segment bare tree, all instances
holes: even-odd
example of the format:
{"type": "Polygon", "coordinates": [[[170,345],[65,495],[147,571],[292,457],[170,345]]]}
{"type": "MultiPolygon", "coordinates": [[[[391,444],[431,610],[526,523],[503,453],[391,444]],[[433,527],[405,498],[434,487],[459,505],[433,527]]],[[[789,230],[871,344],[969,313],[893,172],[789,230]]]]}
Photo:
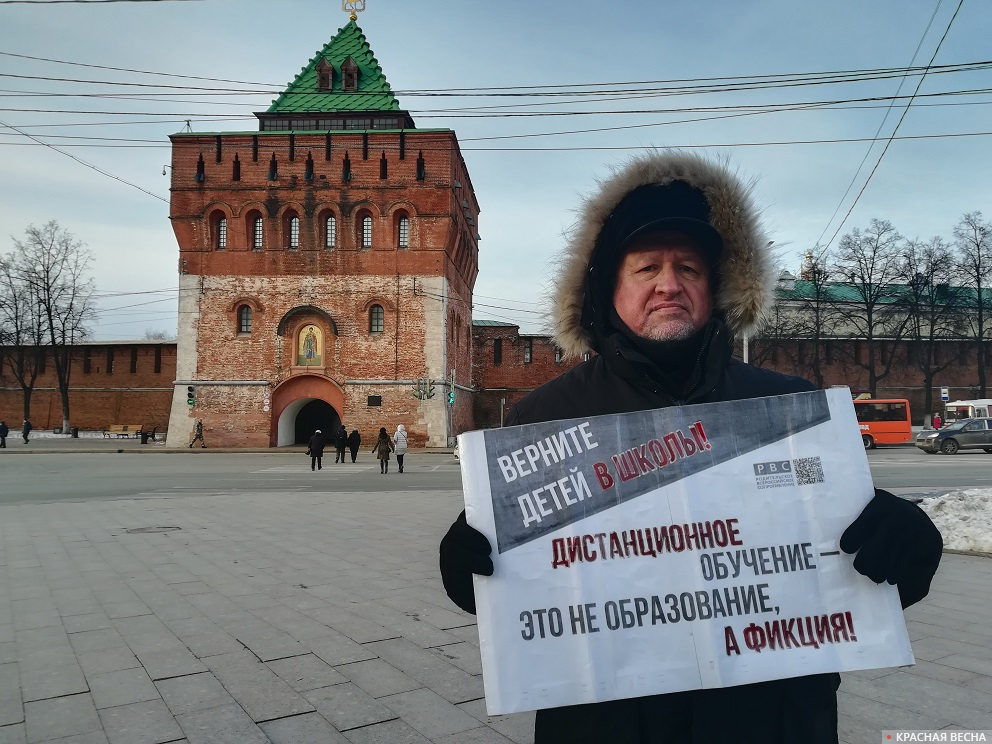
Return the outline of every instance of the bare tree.
{"type": "Polygon", "coordinates": [[[70,425],[69,387],[73,346],[88,336],[86,325],[95,315],[92,296],[94,288],[93,279],[87,275],[93,255],[72,235],[53,220],[40,227],[28,226],[23,241],[14,240],[14,269],[30,287],[36,300],[46,342],[50,348],[63,408],[63,432],[68,432],[70,425]]]}
{"type": "Polygon", "coordinates": [[[896,356],[896,351],[909,318],[898,304],[897,284],[900,277],[900,245],[902,238],[889,221],[872,219],[868,228],[863,231],[857,228],[842,238],[838,247],[834,269],[840,281],[846,282],[850,297],[835,304],[839,328],[854,342],[850,344],[852,364],[867,371],[870,395],[877,396],[878,382],[888,375],[896,356]],[[864,359],[859,351],[862,343],[866,346],[864,359]]]}
{"type": "Polygon", "coordinates": [[[981,212],[966,213],[954,228],[953,232],[959,251],[958,267],[963,285],[969,288],[968,314],[971,336],[977,343],[978,398],[986,397],[987,381],[987,372],[985,354],[985,345],[992,306],[992,300],[989,296],[989,289],[992,282],[992,223],[984,220],[981,212]]]}
{"type": "Polygon", "coordinates": [[[177,335],[166,330],[160,330],[147,328],[144,334],[143,340],[175,340],[177,335]]]}
{"type": "Polygon", "coordinates": [[[826,346],[828,338],[833,335],[836,318],[832,294],[833,290],[831,263],[832,259],[827,249],[818,249],[807,253],[799,278],[794,284],[792,293],[784,292],[780,294],[779,303],[787,307],[788,326],[784,330],[785,334],[794,340],[790,352],[792,364],[820,388],[825,386],[824,365],[827,359],[826,346]]]}
{"type": "Polygon", "coordinates": [[[36,295],[31,284],[24,280],[14,267],[14,254],[0,256],[0,372],[4,366],[9,369],[22,389],[23,415],[25,420],[30,419],[31,398],[37,377],[44,369],[44,337],[42,320],[36,295]]]}
{"type": "Polygon", "coordinates": [[[938,348],[959,335],[962,322],[961,308],[968,290],[952,285],[955,275],[955,262],[950,246],[939,237],[935,237],[926,242],[908,241],[902,245],[902,278],[906,284],[902,302],[908,316],[906,335],[907,362],[923,374],[924,410],[933,411],[933,381],[935,374],[949,367],[956,357],[946,353],[942,359],[938,354],[938,348]]]}

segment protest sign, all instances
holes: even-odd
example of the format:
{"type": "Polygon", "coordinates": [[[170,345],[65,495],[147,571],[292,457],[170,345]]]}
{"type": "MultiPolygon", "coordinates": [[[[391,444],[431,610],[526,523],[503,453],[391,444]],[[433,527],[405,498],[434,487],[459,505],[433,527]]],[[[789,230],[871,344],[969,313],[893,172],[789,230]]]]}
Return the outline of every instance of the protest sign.
{"type": "Polygon", "coordinates": [[[694,689],[729,686],[818,673],[912,664],[913,659],[896,587],[876,584],[854,571],[852,557],[839,551],[839,537],[874,494],[849,390],[839,389],[535,424],[463,434],[459,438],[468,523],[485,534],[493,546],[494,576],[475,578],[479,635],[488,713],[497,714],[694,689]]]}

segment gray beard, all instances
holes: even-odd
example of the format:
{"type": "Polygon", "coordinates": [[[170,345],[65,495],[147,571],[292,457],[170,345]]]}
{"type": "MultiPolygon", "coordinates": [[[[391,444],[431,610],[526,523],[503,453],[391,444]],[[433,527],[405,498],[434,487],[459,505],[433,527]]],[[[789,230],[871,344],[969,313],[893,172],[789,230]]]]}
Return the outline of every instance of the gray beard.
{"type": "Polygon", "coordinates": [[[674,328],[670,323],[663,328],[648,329],[644,335],[638,334],[638,336],[647,340],[660,342],[673,341],[683,341],[693,336],[698,331],[689,321],[679,323],[674,328]]]}

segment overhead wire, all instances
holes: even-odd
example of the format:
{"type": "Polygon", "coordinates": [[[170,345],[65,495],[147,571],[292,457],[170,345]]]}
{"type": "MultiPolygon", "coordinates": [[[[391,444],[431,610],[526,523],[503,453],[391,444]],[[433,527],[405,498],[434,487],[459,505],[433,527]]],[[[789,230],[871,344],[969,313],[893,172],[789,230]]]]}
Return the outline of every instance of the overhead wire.
{"type": "MultiPolygon", "coordinates": [[[[867,148],[863,157],[838,203],[836,208],[827,221],[822,232],[816,241],[815,246],[819,246],[834,219],[837,215],[866,163],[874,145],[874,143],[867,148]]],[[[909,64],[912,66],[931,28],[943,1],[938,0],[918,43],[909,64]]],[[[895,94],[890,101],[875,133],[876,137],[880,134],[896,102],[908,76],[904,76],[900,81],[895,94]]]]}
{"type": "MultiPolygon", "coordinates": [[[[992,131],[957,132],[915,135],[906,135],[879,137],[859,137],[799,140],[780,140],[743,142],[667,143],[662,149],[729,149],[733,148],[838,144],[895,140],[904,141],[982,137],[992,135],[992,131]]],[[[656,150],[660,147],[651,143],[638,145],[568,146],[554,147],[550,146],[518,147],[460,147],[461,152],[579,152],[656,150]]],[[[162,149],[169,149],[171,144],[65,144],[60,147],[162,149]]],[[[0,147],[35,146],[44,146],[57,149],[47,143],[36,141],[32,143],[0,143],[0,147]]],[[[417,148],[425,153],[438,152],[448,152],[451,148],[417,148]]],[[[377,146],[375,150],[394,152],[398,148],[377,146]]],[[[280,147],[278,151],[285,151],[289,147],[280,147]]],[[[150,193],[163,201],[169,200],[150,193]]],[[[266,154],[276,149],[268,148],[266,154]]],[[[0,126],[9,126],[1,121],[0,126]]],[[[297,145],[297,151],[303,148],[297,145]]]]}
{"type": "MultiPolygon", "coordinates": [[[[925,74],[920,80],[913,95],[907,104],[898,122],[861,189],[842,220],[827,243],[827,247],[832,244],[849,217],[877,171],[892,142],[898,139],[896,135],[904,121],[912,105],[913,101],[925,79],[925,74]]],[[[964,0],[960,0],[930,60],[930,65],[935,60],[955,21],[963,5],[964,0]]]]}
{"type": "Polygon", "coordinates": [[[104,170],[77,157],[55,146],[40,140],[32,135],[22,132],[18,128],[0,120],[0,125],[9,128],[38,143],[73,160],[78,163],[96,172],[140,191],[159,200],[169,203],[169,200],[159,195],[153,193],[116,175],[104,170]]]}

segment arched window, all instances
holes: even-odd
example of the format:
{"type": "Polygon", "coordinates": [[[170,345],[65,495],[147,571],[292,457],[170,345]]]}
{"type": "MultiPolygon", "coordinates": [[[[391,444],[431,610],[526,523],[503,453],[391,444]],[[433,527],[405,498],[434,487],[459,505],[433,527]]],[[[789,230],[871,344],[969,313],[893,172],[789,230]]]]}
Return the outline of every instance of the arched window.
{"type": "Polygon", "coordinates": [[[369,311],[369,333],[382,333],[384,330],[384,310],[382,306],[378,305],[373,305],[369,311]]]}
{"type": "Polygon", "coordinates": [[[326,249],[334,249],[336,246],[336,218],[333,214],[326,217],[325,224],[325,239],[324,244],[326,249]]]}
{"type": "Polygon", "coordinates": [[[364,249],[369,249],[372,245],[372,217],[368,215],[362,216],[361,225],[362,232],[361,235],[361,247],[364,249]]]}
{"type": "Polygon", "coordinates": [[[238,308],[237,317],[238,315],[238,334],[250,334],[252,329],[252,308],[247,305],[243,305],[238,308]]]}
{"type": "Polygon", "coordinates": [[[402,249],[409,248],[409,227],[410,221],[408,216],[404,214],[401,214],[398,220],[397,229],[397,247],[402,249]]]}
{"type": "Polygon", "coordinates": [[[300,244],[300,220],[298,215],[291,211],[286,213],[285,220],[285,247],[291,250],[299,249],[300,244]]]}
{"type": "Polygon", "coordinates": [[[223,212],[218,211],[212,212],[211,219],[211,234],[214,250],[224,250],[227,246],[227,219],[223,212]]]}
{"type": "Polygon", "coordinates": [[[256,213],[254,220],[253,218],[252,243],[253,250],[261,250],[263,246],[263,236],[264,232],[263,225],[263,219],[261,215],[256,213]]]}
{"type": "Polygon", "coordinates": [[[252,210],[246,217],[246,232],[251,250],[259,251],[263,248],[264,225],[262,216],[260,212],[256,210],[252,210]]]}

